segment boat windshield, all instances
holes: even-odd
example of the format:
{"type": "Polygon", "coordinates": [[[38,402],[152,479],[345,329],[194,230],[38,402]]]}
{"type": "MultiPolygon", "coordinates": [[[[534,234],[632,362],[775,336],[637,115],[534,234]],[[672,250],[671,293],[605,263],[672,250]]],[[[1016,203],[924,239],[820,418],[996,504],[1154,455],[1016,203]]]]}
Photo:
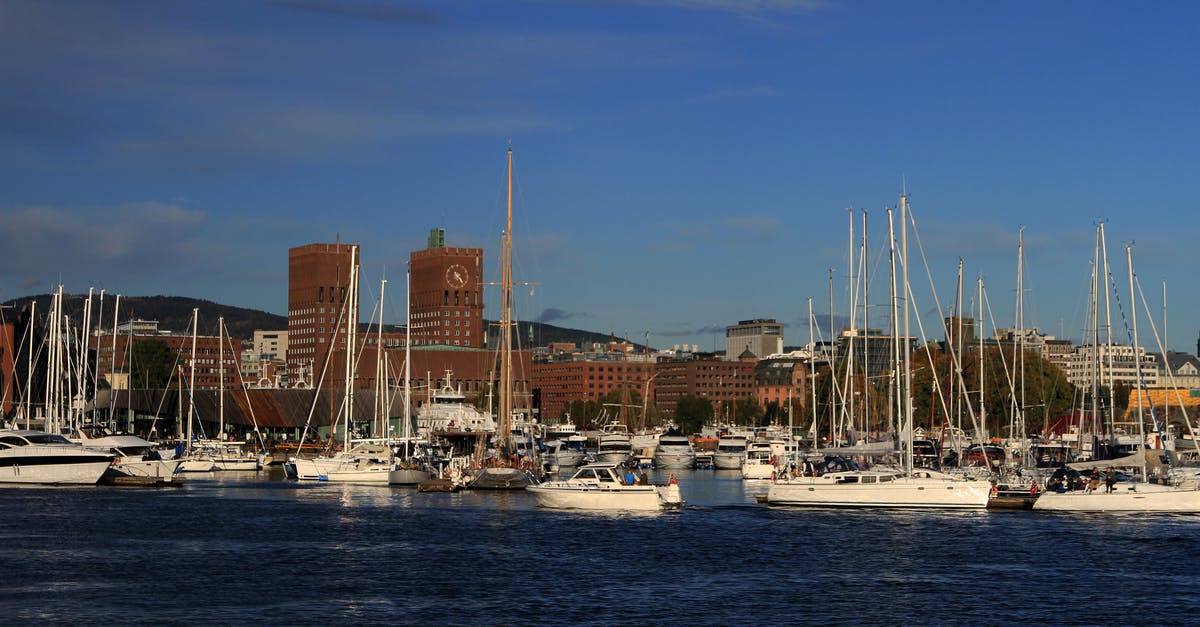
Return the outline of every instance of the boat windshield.
{"type": "Polygon", "coordinates": [[[64,444],[68,445],[73,444],[63,436],[55,434],[46,433],[44,434],[32,434],[25,437],[30,443],[37,444],[64,444]]]}

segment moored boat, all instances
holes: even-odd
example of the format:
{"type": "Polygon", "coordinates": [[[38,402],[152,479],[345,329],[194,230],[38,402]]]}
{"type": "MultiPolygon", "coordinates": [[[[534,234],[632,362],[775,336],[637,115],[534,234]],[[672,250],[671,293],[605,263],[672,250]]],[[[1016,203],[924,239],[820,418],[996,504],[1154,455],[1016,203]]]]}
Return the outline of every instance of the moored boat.
{"type": "Polygon", "coordinates": [[[655,485],[631,483],[623,479],[619,471],[620,465],[612,462],[589,464],[579,468],[571,479],[545,482],[525,489],[535,495],[540,507],[556,509],[609,510],[658,511],[681,508],[684,504],[678,483],[674,478],[665,485],[655,485]]]}
{"type": "Polygon", "coordinates": [[[61,435],[35,430],[0,430],[0,484],[96,484],[110,466],[113,459],[112,455],[73,443],[61,435]]]}

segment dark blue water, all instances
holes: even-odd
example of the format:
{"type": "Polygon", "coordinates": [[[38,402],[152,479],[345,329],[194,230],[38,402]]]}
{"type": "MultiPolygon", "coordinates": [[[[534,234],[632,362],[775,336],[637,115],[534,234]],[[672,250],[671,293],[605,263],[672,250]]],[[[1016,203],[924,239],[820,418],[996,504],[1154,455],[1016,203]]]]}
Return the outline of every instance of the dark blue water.
{"type": "Polygon", "coordinates": [[[993,624],[1015,622],[1102,624],[1195,623],[1200,615],[1200,516],[1061,515],[1026,512],[917,512],[771,509],[754,503],[753,492],[733,473],[698,471],[680,474],[687,506],[682,512],[648,515],[596,515],[539,510],[525,493],[420,494],[410,489],[289,482],[267,473],[194,480],[177,489],[35,488],[0,489],[0,616],[4,623],[205,624],[720,624],[847,623],[993,624]]]}

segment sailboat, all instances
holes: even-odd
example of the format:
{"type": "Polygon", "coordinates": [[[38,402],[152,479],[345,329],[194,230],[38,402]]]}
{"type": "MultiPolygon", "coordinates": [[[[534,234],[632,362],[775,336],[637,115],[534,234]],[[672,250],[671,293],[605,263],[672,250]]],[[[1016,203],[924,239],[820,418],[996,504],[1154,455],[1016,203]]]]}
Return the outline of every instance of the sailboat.
{"type": "MultiPolygon", "coordinates": [[[[1116,483],[1109,489],[1062,491],[1045,491],[1033,504],[1034,510],[1070,512],[1200,512],[1200,490],[1195,487],[1182,487],[1138,481],[1116,483]]],[[[1151,451],[1147,450],[1141,401],[1144,395],[1135,392],[1137,399],[1137,419],[1140,435],[1138,452],[1131,456],[1132,462],[1113,460],[1068,465],[1079,471],[1089,465],[1094,468],[1108,466],[1108,472],[1114,472],[1116,466],[1129,464],[1140,466],[1142,479],[1146,477],[1146,460],[1151,451]]],[[[1126,251],[1132,310],[1132,329],[1131,336],[1134,362],[1139,387],[1143,381],[1137,329],[1137,312],[1131,247],[1126,245],[1126,251]]],[[[1154,416],[1154,410],[1152,406],[1150,415],[1154,416]]]]}
{"type": "Polygon", "coordinates": [[[507,151],[507,227],[502,237],[501,258],[501,296],[499,408],[497,423],[495,452],[489,457],[486,450],[487,438],[481,435],[476,451],[474,467],[465,478],[464,487],[472,489],[523,489],[538,482],[532,450],[524,457],[519,457],[512,434],[513,408],[513,343],[512,296],[513,289],[512,266],[512,148],[507,151]]]}
{"type": "MultiPolygon", "coordinates": [[[[411,372],[410,368],[411,358],[411,286],[409,286],[406,302],[405,353],[404,376],[403,422],[400,440],[396,443],[398,451],[397,458],[388,476],[388,483],[392,485],[417,485],[430,479],[432,475],[426,461],[418,458],[417,451],[422,447],[428,450],[429,441],[415,438],[412,432],[411,397],[411,372]]],[[[383,325],[383,315],[381,306],[380,329],[383,325]]],[[[381,383],[387,378],[380,375],[381,387],[386,387],[381,383]]],[[[382,341],[379,341],[379,352],[382,353],[382,341]]],[[[411,277],[411,271],[405,275],[411,277]]]]}
{"type": "Polygon", "coordinates": [[[358,326],[358,287],[359,269],[358,246],[352,246],[347,307],[347,320],[346,357],[344,387],[345,392],[340,414],[343,430],[343,441],[348,448],[331,456],[324,456],[311,459],[295,458],[289,460],[286,469],[289,475],[301,480],[313,480],[335,482],[386,484],[393,466],[393,453],[384,440],[376,439],[351,440],[351,424],[353,420],[353,398],[356,373],[356,341],[358,326]]]}
{"type": "Polygon", "coordinates": [[[913,468],[913,412],[908,322],[909,318],[907,234],[908,208],[906,195],[900,195],[900,211],[902,225],[900,258],[903,265],[902,286],[905,304],[903,336],[900,335],[898,304],[900,299],[896,291],[895,252],[895,235],[892,226],[892,210],[888,210],[892,267],[892,321],[893,339],[897,351],[893,355],[895,366],[903,375],[902,385],[897,386],[896,402],[900,408],[907,448],[902,469],[883,468],[864,470],[853,465],[831,468],[814,476],[808,474],[776,480],[768,490],[767,504],[778,506],[797,506],[918,509],[931,508],[966,509],[981,509],[986,507],[991,489],[990,481],[961,478],[932,470],[913,468]]]}

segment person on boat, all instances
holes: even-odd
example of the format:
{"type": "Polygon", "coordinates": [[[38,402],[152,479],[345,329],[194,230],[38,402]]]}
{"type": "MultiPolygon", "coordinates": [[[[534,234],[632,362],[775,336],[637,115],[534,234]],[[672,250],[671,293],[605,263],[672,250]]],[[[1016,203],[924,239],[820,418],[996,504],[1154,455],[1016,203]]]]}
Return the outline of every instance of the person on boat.
{"type": "Polygon", "coordinates": [[[648,485],[648,478],[647,474],[643,468],[638,475],[637,480],[637,485],[648,485]]]}
{"type": "Polygon", "coordinates": [[[1086,493],[1094,493],[1098,487],[1099,483],[1099,469],[1093,468],[1092,472],[1088,481],[1088,484],[1086,489],[1086,493]]]}
{"type": "Polygon", "coordinates": [[[626,485],[634,485],[637,483],[637,479],[633,472],[632,468],[627,468],[624,475],[624,481],[626,485]]]}
{"type": "Polygon", "coordinates": [[[1105,477],[1106,493],[1112,493],[1116,482],[1116,474],[1113,467],[1109,466],[1105,473],[1105,477]]]}

